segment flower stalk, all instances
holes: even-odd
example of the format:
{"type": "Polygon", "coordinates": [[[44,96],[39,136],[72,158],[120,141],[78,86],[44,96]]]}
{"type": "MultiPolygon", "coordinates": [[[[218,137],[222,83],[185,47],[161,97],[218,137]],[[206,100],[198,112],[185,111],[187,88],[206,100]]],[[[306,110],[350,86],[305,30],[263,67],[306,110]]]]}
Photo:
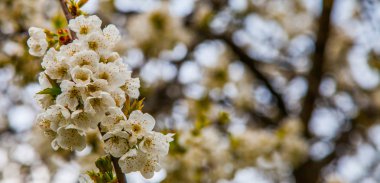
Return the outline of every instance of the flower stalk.
{"type": "MultiPolygon", "coordinates": [[[[58,0],[60,4],[66,18],[67,22],[68,24],[70,20],[74,18],[75,18],[69,11],[66,0],[58,0]]],[[[74,33],[71,29],[70,31],[71,39],[73,40],[77,38],[75,32],[74,33]]]]}

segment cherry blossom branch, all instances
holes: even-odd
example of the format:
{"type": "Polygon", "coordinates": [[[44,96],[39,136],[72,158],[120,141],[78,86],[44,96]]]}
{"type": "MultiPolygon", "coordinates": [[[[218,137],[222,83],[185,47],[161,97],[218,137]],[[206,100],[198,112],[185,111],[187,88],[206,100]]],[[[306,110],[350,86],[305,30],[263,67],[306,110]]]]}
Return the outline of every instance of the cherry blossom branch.
{"type": "MultiPolygon", "coordinates": [[[[110,155],[115,172],[117,177],[118,183],[127,183],[125,175],[122,171],[118,163],[118,159],[120,158],[116,158],[110,155]]],[[[69,12],[66,0],[58,0],[61,6],[67,21],[68,24],[70,20],[76,18],[69,12]]],[[[72,39],[76,39],[77,38],[75,33],[74,32],[70,30],[71,37],[72,39]]],[[[102,132],[102,136],[104,135],[102,132]]]]}
{"type": "MultiPolygon", "coordinates": [[[[68,24],[70,20],[75,18],[69,11],[66,0],[58,0],[61,6],[67,21],[68,24]]],[[[72,39],[76,39],[77,38],[76,34],[72,31],[70,30],[71,37],[72,39]]]]}

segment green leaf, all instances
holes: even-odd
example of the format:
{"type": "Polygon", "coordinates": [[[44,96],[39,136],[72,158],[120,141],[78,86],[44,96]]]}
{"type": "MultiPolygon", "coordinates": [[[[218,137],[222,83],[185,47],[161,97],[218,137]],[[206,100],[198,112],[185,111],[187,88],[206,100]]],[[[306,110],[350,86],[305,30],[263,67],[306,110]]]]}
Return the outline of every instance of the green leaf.
{"type": "Polygon", "coordinates": [[[38,94],[48,94],[54,97],[55,97],[62,93],[61,89],[58,87],[55,87],[51,88],[47,88],[37,93],[38,94]]]}

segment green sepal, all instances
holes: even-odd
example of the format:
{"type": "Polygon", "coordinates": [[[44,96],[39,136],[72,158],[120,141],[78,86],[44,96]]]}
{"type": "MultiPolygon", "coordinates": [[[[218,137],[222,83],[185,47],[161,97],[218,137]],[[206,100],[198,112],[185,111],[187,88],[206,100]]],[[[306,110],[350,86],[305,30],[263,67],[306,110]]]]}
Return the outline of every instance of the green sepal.
{"type": "Polygon", "coordinates": [[[61,89],[57,82],[49,77],[46,73],[45,75],[49,82],[52,86],[51,88],[46,88],[36,94],[46,94],[50,95],[55,98],[57,96],[62,93],[61,89]]]}
{"type": "Polygon", "coordinates": [[[54,97],[55,97],[62,93],[61,89],[58,87],[55,87],[51,88],[47,88],[37,93],[38,94],[48,94],[54,97]]]}

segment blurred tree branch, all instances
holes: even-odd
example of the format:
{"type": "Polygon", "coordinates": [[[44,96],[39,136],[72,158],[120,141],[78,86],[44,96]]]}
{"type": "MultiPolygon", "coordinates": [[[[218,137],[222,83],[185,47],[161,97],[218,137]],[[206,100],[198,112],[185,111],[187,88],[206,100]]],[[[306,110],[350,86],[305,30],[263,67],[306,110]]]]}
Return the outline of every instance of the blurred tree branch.
{"type": "Polygon", "coordinates": [[[234,53],[239,59],[256,77],[259,80],[266,86],[269,91],[274,97],[277,103],[280,112],[282,117],[288,115],[287,109],[284,101],[280,93],[275,90],[270,81],[271,80],[267,78],[264,73],[259,70],[256,64],[256,63],[260,62],[259,61],[252,58],[249,55],[233,42],[231,36],[224,35],[220,35],[215,37],[221,39],[224,43],[228,45],[234,53]]]}
{"type": "MultiPolygon", "coordinates": [[[[311,118],[314,108],[316,100],[319,96],[319,86],[321,82],[323,74],[323,69],[325,62],[326,57],[325,52],[330,30],[330,16],[332,11],[334,0],[323,0],[323,10],[318,22],[318,29],[315,46],[317,46],[312,58],[313,65],[310,71],[307,79],[308,81],[308,89],[302,106],[303,106],[302,110],[300,114],[302,121],[307,125],[311,118]]],[[[306,136],[310,138],[312,136],[308,130],[305,130],[306,136]]]]}
{"type": "MultiPolygon", "coordinates": [[[[312,57],[313,65],[309,73],[308,78],[308,89],[302,106],[303,106],[301,113],[300,112],[301,119],[305,124],[305,134],[306,138],[311,138],[311,134],[307,127],[312,116],[317,98],[319,97],[319,87],[322,79],[323,73],[323,69],[325,62],[326,57],[325,52],[330,30],[330,16],[333,8],[334,0],[324,0],[322,13],[318,21],[318,30],[316,40],[316,49],[312,57]]],[[[294,170],[294,175],[297,183],[314,183],[318,181],[322,168],[330,162],[335,158],[335,152],[320,161],[316,162],[310,159],[306,161],[303,165],[294,170]]],[[[341,139],[336,142],[338,142],[341,140],[345,141],[347,135],[342,135],[341,139]]]]}

